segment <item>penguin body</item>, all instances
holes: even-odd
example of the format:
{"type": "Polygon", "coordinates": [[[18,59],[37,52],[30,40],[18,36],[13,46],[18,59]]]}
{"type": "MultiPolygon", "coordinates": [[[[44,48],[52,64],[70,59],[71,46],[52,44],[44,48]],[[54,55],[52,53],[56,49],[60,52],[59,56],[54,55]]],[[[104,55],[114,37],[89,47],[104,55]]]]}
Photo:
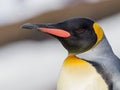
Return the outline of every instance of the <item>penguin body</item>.
{"type": "Polygon", "coordinates": [[[76,55],[77,56],[71,56],[71,55],[67,57],[67,58],[63,64],[61,71],[61,72],[58,84],[58,89],[58,90],[114,90],[120,90],[120,62],[119,58],[116,57],[113,52],[105,36],[104,36],[103,40],[94,48],[84,53],[76,55]],[[62,85],[66,83],[73,87],[74,85],[74,88],[72,88],[66,89],[65,87],[69,85],[62,85]],[[71,76],[73,72],[75,74],[76,70],[77,70],[79,74],[76,74],[78,76],[71,76]],[[69,69],[69,72],[68,74],[65,68],[69,69]],[[76,77],[79,82],[75,81],[74,81],[76,77]],[[75,66],[76,67],[72,67],[72,64],[75,66]],[[67,65],[63,65],[66,64],[67,62],[67,65]],[[79,62],[77,62],[78,59],[79,62]],[[71,68],[73,69],[71,70],[70,70],[71,68]],[[73,70],[74,72],[71,71],[73,70]],[[64,75],[65,72],[65,77],[64,75]],[[62,88],[62,89],[59,89],[60,88],[62,88]],[[90,70],[90,74],[89,72],[90,70]],[[73,82],[72,80],[73,78],[73,82]],[[65,88],[63,89],[63,87],[65,88]],[[76,64],[75,62],[76,61],[76,64]],[[70,76],[72,77],[69,77],[70,76]]]}
{"type": "Polygon", "coordinates": [[[108,90],[108,87],[105,81],[102,77],[90,63],[73,55],[69,55],[64,62],[60,73],[60,77],[59,77],[57,90],[108,90]]]}
{"type": "Polygon", "coordinates": [[[103,78],[107,84],[108,88],[108,90],[120,90],[120,75],[119,77],[120,73],[120,61],[118,57],[113,53],[112,49],[107,40],[105,36],[104,36],[100,43],[94,48],[90,50],[87,52],[77,55],[77,57],[79,57],[83,58],[94,66],[96,70],[103,78]]]}
{"type": "Polygon", "coordinates": [[[118,57],[114,54],[109,44],[101,27],[96,23],[92,20],[85,18],[73,18],[65,21],[54,24],[25,24],[21,27],[27,29],[39,30],[45,33],[47,33],[53,36],[59,40],[62,44],[68,51],[68,56],[65,60],[62,67],[59,77],[58,81],[57,90],[120,90],[120,61],[118,57]]]}

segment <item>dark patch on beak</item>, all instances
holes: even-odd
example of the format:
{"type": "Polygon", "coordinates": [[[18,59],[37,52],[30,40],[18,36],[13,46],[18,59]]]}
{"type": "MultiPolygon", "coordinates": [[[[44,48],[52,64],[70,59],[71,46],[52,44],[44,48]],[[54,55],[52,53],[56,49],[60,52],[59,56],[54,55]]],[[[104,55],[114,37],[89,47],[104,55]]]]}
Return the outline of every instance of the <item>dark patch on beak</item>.
{"type": "Polygon", "coordinates": [[[36,24],[28,23],[24,24],[20,27],[23,29],[34,29],[32,30],[39,28],[36,24]]]}

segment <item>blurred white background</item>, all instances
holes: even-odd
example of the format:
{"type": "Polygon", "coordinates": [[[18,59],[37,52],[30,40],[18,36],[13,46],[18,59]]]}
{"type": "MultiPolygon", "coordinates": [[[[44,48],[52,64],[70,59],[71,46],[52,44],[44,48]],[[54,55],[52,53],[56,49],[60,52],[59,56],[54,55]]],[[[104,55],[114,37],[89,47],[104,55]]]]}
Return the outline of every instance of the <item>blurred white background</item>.
{"type": "MultiPolygon", "coordinates": [[[[39,41],[27,40],[19,41],[5,45],[1,47],[0,48],[0,90],[55,90],[56,86],[57,78],[63,61],[67,56],[67,52],[62,46],[58,40],[54,39],[49,39],[51,40],[39,41]]],[[[63,3],[64,0],[49,0],[43,1],[39,0],[2,0],[4,1],[0,1],[0,25],[13,23],[22,20],[29,18],[39,13],[42,13],[52,9],[56,9],[61,8],[67,3],[63,3]]],[[[120,57],[120,48],[119,50],[120,42],[120,17],[120,13],[102,20],[98,21],[104,30],[107,37],[115,53],[120,57]]],[[[68,3],[68,0],[64,1],[68,3]]]]}
{"type": "Polygon", "coordinates": [[[34,16],[38,14],[41,14],[50,10],[56,10],[61,8],[67,4],[67,2],[66,4],[67,0],[1,0],[0,3],[0,25],[8,24],[16,22],[22,20],[27,19],[34,16]]]}

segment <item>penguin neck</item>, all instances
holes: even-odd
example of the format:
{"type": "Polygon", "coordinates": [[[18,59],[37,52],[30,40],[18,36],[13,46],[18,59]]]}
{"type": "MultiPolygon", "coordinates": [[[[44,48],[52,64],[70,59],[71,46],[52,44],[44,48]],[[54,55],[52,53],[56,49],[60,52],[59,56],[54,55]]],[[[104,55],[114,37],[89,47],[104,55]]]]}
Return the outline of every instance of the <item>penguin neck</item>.
{"type": "Polygon", "coordinates": [[[111,47],[110,46],[105,36],[103,36],[102,40],[95,46],[91,49],[90,50],[80,54],[75,55],[73,54],[69,54],[69,55],[65,60],[61,70],[58,82],[57,90],[99,90],[119,90],[116,88],[120,88],[120,76],[119,78],[120,72],[120,61],[114,54],[111,47]]]}
{"type": "Polygon", "coordinates": [[[77,54],[76,56],[80,58],[82,58],[86,60],[91,60],[89,61],[93,60],[93,61],[97,59],[95,58],[98,58],[107,57],[111,55],[115,55],[114,54],[110,45],[109,44],[107,38],[106,40],[105,34],[102,39],[97,45],[93,46],[94,47],[90,49],[90,50],[83,53],[77,54]]]}
{"type": "MultiPolygon", "coordinates": [[[[83,56],[80,54],[81,56],[79,56],[79,53],[78,56],[74,54],[69,54],[69,55],[65,60],[62,67],[59,77],[58,81],[57,90],[99,90],[97,89],[102,90],[108,90],[108,87],[106,82],[102,76],[102,75],[97,72],[95,67],[88,61],[86,60],[90,60],[86,58],[89,56],[89,58],[95,56],[93,55],[94,56],[87,55],[89,51],[87,52],[85,52],[83,56]]],[[[90,52],[93,54],[95,53],[95,55],[97,51],[97,55],[98,54],[102,53],[102,50],[98,52],[98,48],[102,46],[101,45],[98,47],[96,45],[94,52],[94,53],[90,52]]],[[[104,42],[104,38],[103,40],[100,42],[104,42]]]]}
{"type": "MultiPolygon", "coordinates": [[[[95,67],[98,73],[101,73],[99,74],[103,77],[109,88],[109,90],[111,90],[116,87],[118,88],[120,83],[120,79],[119,74],[120,76],[120,61],[118,57],[113,53],[112,49],[107,40],[105,36],[104,36],[100,43],[90,50],[84,53],[76,55],[79,58],[81,58],[90,63],[95,67]],[[114,86],[113,84],[114,82],[114,86]]],[[[116,88],[115,90],[117,90],[116,88]]]]}

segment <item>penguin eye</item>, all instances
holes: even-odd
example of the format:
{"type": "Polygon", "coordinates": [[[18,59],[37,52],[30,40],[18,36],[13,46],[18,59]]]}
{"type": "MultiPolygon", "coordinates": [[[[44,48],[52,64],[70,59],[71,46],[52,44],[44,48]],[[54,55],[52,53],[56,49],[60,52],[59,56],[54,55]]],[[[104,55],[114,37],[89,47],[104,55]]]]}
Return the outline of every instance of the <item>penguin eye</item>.
{"type": "Polygon", "coordinates": [[[81,33],[82,31],[83,33],[84,29],[78,29],[77,32],[81,33]]]}

